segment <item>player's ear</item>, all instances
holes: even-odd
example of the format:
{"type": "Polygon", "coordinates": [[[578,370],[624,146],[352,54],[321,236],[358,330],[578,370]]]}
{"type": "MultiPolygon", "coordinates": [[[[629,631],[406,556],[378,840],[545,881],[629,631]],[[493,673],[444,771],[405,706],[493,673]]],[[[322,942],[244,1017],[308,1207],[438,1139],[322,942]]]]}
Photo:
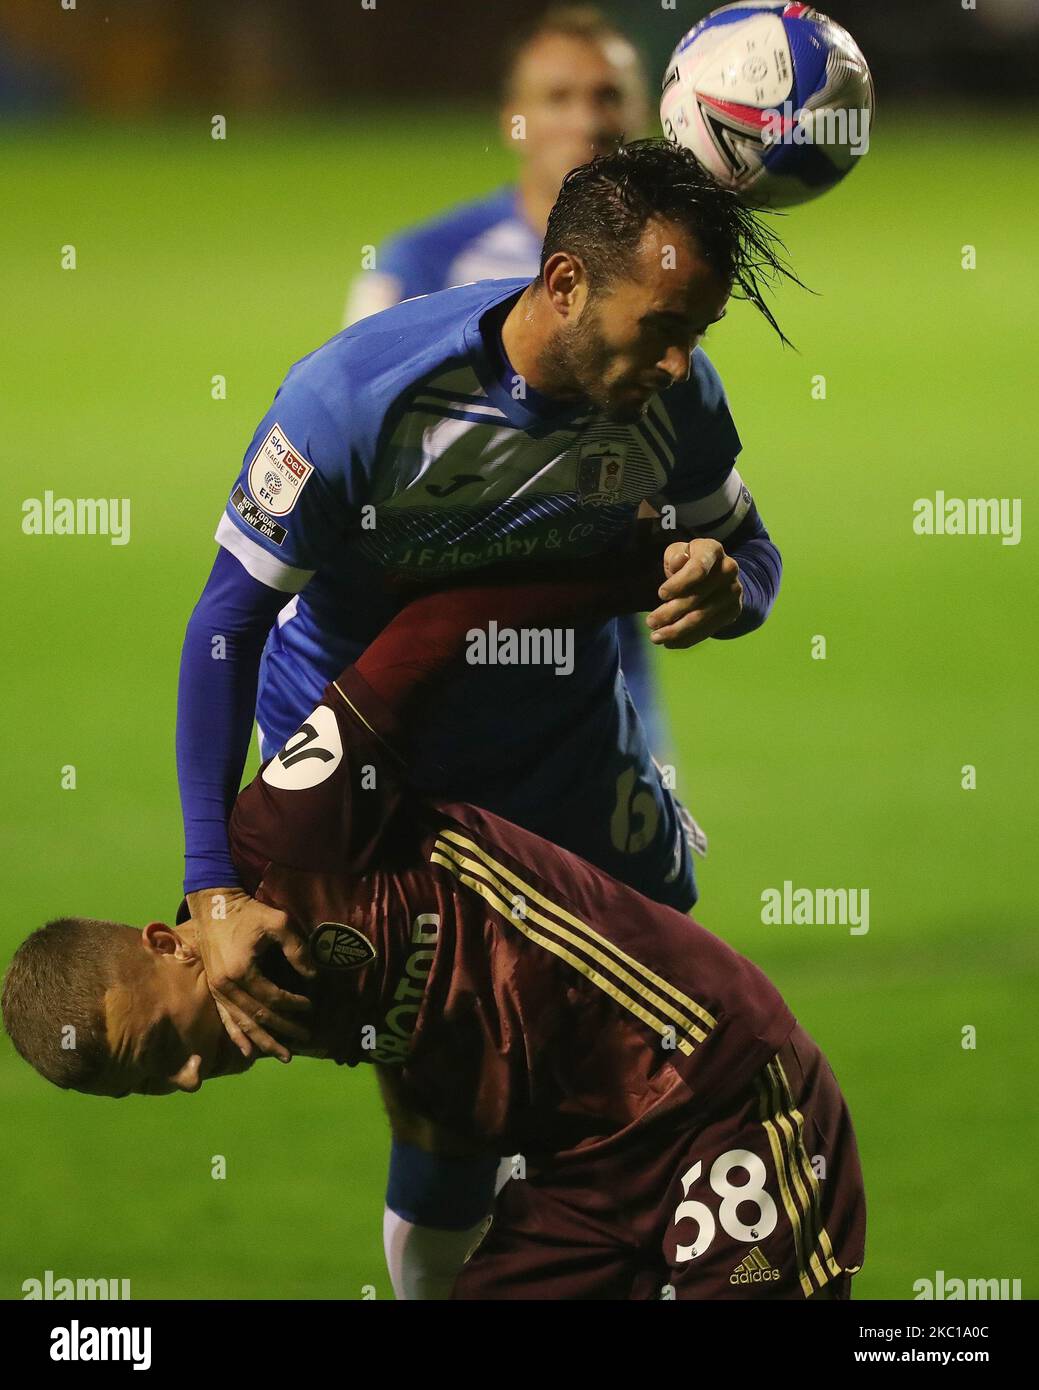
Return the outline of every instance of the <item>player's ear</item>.
{"type": "Polygon", "coordinates": [[[185,945],[177,932],[165,924],[157,922],[151,922],[142,929],[142,939],[146,949],[157,955],[174,955],[185,945]]]}
{"type": "Polygon", "coordinates": [[[568,317],[576,306],[586,282],[585,267],[578,256],[559,250],[548,258],[543,269],[542,280],[545,292],[554,309],[564,317],[568,317]]]}

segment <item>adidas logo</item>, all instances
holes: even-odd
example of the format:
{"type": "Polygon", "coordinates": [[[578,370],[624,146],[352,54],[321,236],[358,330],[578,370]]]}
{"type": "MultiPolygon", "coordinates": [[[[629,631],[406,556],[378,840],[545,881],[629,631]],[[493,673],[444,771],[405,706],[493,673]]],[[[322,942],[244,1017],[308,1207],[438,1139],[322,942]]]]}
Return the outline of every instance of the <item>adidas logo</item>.
{"type": "Polygon", "coordinates": [[[733,1272],[729,1278],[730,1284],[739,1285],[754,1284],[777,1280],[781,1277],[779,1271],[772,1267],[759,1248],[755,1246],[733,1272]]]}

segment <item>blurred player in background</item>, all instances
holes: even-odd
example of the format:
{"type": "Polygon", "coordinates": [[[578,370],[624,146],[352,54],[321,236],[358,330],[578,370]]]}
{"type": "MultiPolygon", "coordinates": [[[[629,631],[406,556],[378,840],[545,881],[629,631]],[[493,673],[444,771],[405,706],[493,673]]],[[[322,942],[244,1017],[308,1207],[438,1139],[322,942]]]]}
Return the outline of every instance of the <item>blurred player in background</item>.
{"type": "MultiPolygon", "coordinates": [[[[643,133],[648,122],[647,81],[636,48],[593,6],[574,5],[549,9],[511,43],[505,58],[500,126],[502,138],[519,159],[517,182],[397,235],[378,249],[375,268],[357,275],[347,297],[344,327],[405,299],[484,279],[535,276],[548,217],[564,176],[569,170],[643,133]]],[[[636,618],[623,618],[617,624],[622,670],[634,705],[646,727],[649,744],[659,761],[673,764],[674,758],[644,630],[636,618]]]]}
{"type": "Polygon", "coordinates": [[[507,55],[500,120],[503,140],[521,161],[516,183],[396,236],[378,249],[376,269],[363,272],[352,283],[347,302],[345,326],[405,299],[481,279],[531,277],[536,274],[548,217],[567,171],[644,133],[648,118],[645,77],[635,47],[592,6],[551,9],[515,42],[507,55]]]}

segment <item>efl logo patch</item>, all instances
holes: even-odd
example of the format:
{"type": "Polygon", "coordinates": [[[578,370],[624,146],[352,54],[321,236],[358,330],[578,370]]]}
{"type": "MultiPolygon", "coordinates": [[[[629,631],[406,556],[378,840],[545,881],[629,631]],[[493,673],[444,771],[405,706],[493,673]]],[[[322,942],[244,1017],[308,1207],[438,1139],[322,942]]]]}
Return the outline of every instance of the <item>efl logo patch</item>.
{"type": "Polygon", "coordinates": [[[269,513],[280,516],[289,513],[295,505],[302,490],[313,470],[313,465],[308,462],[291,445],[276,423],[254,456],[249,468],[248,485],[253,498],[269,513]]]}
{"type": "Polygon", "coordinates": [[[321,923],[311,940],[311,951],[318,964],[332,969],[353,970],[360,969],[376,959],[376,952],[369,940],[359,931],[346,925],[337,923],[321,923]]]}
{"type": "Polygon", "coordinates": [[[600,505],[620,500],[627,452],[627,446],[607,439],[584,444],[579,455],[577,482],[582,501],[596,505],[600,505]]]}

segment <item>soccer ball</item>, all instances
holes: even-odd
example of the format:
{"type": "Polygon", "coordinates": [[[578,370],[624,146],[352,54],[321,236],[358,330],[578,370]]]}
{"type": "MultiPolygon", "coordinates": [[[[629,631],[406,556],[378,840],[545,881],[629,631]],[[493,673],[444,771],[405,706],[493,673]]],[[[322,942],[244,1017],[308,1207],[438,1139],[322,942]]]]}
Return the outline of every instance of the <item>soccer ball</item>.
{"type": "Polygon", "coordinates": [[[746,0],[715,10],[686,34],[672,54],[663,81],[660,113],[664,132],[670,140],[689,149],[717,180],[736,190],[742,200],[753,206],[778,207],[807,202],[840,182],[869,147],[869,131],[874,103],[873,81],[863,54],[847,31],[808,4],[766,0],[746,0]]]}

